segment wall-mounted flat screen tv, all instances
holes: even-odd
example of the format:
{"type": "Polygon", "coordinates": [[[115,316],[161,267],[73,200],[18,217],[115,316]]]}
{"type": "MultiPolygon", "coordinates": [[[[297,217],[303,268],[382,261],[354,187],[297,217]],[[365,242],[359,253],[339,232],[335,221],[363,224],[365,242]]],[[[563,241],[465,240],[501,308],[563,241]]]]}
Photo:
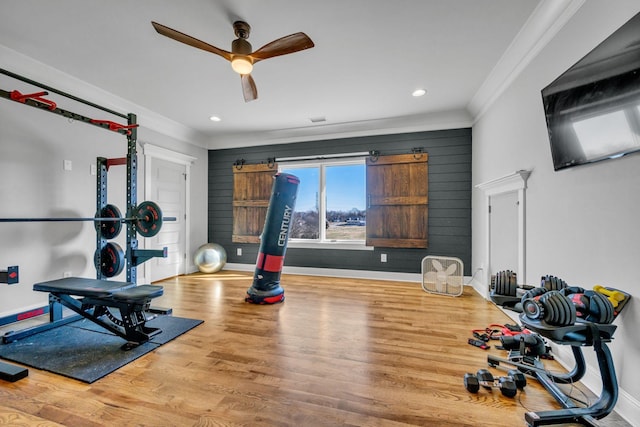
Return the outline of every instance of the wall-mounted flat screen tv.
{"type": "Polygon", "coordinates": [[[565,168],[618,157],[640,150],[640,12],[554,81],[542,90],[542,95],[554,167],[556,171],[565,168]]]}

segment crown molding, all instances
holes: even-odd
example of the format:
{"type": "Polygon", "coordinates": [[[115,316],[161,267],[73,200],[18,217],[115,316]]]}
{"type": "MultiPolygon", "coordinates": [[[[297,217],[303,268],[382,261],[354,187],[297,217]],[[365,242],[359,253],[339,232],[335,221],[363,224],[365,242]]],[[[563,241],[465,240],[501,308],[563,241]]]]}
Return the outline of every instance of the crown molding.
{"type": "Polygon", "coordinates": [[[210,140],[208,149],[222,149],[262,145],[281,144],[310,141],[385,135],[440,130],[466,128],[471,127],[473,123],[472,118],[464,108],[460,110],[444,111],[424,114],[340,123],[325,124],[309,127],[281,129],[267,131],[226,134],[218,134],[210,140]]]}
{"type": "Polygon", "coordinates": [[[567,23],[586,1],[584,0],[542,0],[511,43],[467,106],[468,110],[473,118],[474,123],[482,116],[503,92],[507,89],[526,67],[567,23]]]}

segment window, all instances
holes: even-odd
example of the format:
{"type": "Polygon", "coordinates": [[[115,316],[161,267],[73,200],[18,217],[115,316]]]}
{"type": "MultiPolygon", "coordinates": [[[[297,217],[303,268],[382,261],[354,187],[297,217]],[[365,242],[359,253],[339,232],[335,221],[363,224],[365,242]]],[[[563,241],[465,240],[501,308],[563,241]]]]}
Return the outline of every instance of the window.
{"type": "Polygon", "coordinates": [[[280,164],[280,171],[296,175],[301,181],[298,190],[293,223],[289,236],[291,243],[343,243],[364,246],[366,229],[366,177],[365,160],[361,159],[315,161],[300,163],[280,164]]]}
{"type": "Polygon", "coordinates": [[[274,163],[234,166],[233,207],[233,230],[232,241],[240,243],[260,243],[260,235],[263,229],[273,183],[273,175],[277,170],[295,175],[300,179],[293,221],[289,236],[291,246],[304,247],[330,247],[334,249],[344,249],[373,250],[373,247],[427,248],[428,190],[428,153],[422,153],[360,158],[311,160],[306,162],[280,162],[279,166],[274,163]]]}

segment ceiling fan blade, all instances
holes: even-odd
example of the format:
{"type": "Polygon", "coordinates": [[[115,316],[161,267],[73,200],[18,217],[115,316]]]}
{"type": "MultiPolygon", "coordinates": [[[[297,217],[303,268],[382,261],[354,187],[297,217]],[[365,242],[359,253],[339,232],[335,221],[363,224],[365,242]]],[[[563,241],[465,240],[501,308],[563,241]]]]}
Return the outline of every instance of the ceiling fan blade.
{"type": "Polygon", "coordinates": [[[265,45],[250,55],[256,63],[261,60],[292,53],[311,48],[315,46],[313,42],[306,34],[301,32],[289,35],[273,41],[265,45]]]}
{"type": "Polygon", "coordinates": [[[244,99],[246,103],[254,100],[258,98],[257,90],[255,82],[250,74],[241,75],[241,81],[244,99]]]}
{"type": "Polygon", "coordinates": [[[156,22],[152,21],[152,25],[158,33],[162,35],[193,47],[198,48],[218,55],[229,61],[231,60],[231,53],[225,50],[221,49],[178,31],[165,26],[156,22]]]}

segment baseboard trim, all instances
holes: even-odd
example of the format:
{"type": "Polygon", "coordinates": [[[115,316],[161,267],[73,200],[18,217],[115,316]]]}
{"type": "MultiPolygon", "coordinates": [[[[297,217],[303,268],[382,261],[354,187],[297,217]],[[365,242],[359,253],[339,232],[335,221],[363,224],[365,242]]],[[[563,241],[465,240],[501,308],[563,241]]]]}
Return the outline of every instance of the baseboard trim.
{"type": "MultiPolygon", "coordinates": [[[[421,283],[421,273],[406,273],[382,271],[356,270],[319,268],[307,267],[284,266],[282,272],[286,274],[294,274],[314,276],[353,278],[396,281],[411,282],[421,283]]],[[[226,270],[251,271],[255,271],[255,264],[227,263],[224,268],[226,270]]]]}

